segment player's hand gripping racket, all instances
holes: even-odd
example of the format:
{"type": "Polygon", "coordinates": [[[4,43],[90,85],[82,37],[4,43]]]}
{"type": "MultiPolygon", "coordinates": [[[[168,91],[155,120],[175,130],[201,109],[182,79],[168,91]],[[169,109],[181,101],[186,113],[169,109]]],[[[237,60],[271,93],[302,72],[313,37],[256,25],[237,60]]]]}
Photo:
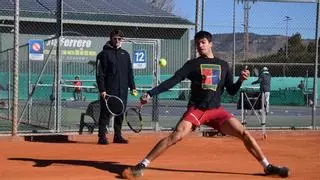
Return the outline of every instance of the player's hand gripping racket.
{"type": "Polygon", "coordinates": [[[112,95],[106,94],[105,99],[106,107],[108,111],[109,111],[111,115],[116,116],[118,116],[124,113],[124,104],[122,100],[118,97],[114,95],[112,95]]]}
{"type": "Polygon", "coordinates": [[[139,102],[139,104],[134,108],[128,108],[125,113],[125,119],[129,127],[133,132],[138,133],[142,130],[143,126],[143,122],[141,114],[141,111],[143,104],[139,102]]]}
{"type": "Polygon", "coordinates": [[[248,70],[248,66],[246,65],[244,69],[244,70],[241,71],[240,78],[241,81],[247,80],[250,76],[250,71],[248,70]]]}

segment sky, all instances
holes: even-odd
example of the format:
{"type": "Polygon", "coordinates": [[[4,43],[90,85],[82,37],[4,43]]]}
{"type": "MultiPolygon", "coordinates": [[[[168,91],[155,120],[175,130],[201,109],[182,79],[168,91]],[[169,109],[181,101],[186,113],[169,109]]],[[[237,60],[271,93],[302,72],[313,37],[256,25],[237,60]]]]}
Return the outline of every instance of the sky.
{"type": "MultiPolygon", "coordinates": [[[[268,2],[259,2],[250,3],[249,18],[249,32],[264,35],[286,35],[290,36],[296,33],[300,33],[303,39],[315,39],[316,13],[316,3],[268,2]],[[285,20],[285,16],[291,17],[287,24],[285,20]]],[[[205,0],[204,17],[204,30],[208,31],[214,34],[221,33],[233,33],[233,0],[205,0]]],[[[195,6],[196,0],[174,0],[175,8],[173,12],[174,14],[187,19],[195,23],[195,6]]],[[[240,3],[236,3],[236,21],[235,26],[236,32],[243,32],[244,16],[243,9],[243,5],[240,0],[240,3]]]]}

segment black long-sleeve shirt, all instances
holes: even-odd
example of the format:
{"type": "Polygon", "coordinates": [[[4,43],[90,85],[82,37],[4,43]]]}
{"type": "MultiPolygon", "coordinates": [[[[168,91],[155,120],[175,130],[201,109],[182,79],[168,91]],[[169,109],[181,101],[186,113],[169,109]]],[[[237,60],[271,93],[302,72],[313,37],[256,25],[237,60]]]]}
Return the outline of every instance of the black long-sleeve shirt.
{"type": "Polygon", "coordinates": [[[158,86],[147,92],[151,96],[156,95],[168,90],[178,83],[186,78],[191,80],[191,96],[189,100],[189,104],[202,109],[216,108],[220,106],[221,102],[221,96],[225,88],[230,95],[235,95],[242,85],[241,81],[239,80],[235,83],[233,83],[233,76],[230,71],[228,63],[225,61],[215,57],[213,58],[206,58],[200,57],[188,61],[170,78],[163,82],[158,86]]]}

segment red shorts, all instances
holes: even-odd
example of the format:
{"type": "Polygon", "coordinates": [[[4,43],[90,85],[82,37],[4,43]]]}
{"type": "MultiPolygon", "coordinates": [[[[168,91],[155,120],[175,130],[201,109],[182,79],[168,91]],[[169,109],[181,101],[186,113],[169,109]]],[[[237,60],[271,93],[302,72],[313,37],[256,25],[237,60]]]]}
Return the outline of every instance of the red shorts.
{"type": "Polygon", "coordinates": [[[228,112],[222,107],[205,110],[196,109],[194,106],[190,106],[184,114],[182,118],[183,120],[191,122],[193,125],[198,127],[201,125],[206,125],[213,128],[219,131],[224,122],[234,116],[228,112]]]}

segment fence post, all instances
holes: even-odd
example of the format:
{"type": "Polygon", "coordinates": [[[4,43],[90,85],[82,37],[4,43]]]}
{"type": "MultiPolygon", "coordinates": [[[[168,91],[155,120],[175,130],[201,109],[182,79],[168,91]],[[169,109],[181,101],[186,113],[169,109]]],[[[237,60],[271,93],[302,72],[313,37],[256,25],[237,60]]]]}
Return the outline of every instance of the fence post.
{"type": "Polygon", "coordinates": [[[14,3],[15,7],[14,24],[14,56],[13,75],[13,102],[12,121],[12,136],[17,136],[18,122],[18,94],[19,88],[18,90],[19,84],[19,29],[19,0],[15,0],[14,3]]]}

